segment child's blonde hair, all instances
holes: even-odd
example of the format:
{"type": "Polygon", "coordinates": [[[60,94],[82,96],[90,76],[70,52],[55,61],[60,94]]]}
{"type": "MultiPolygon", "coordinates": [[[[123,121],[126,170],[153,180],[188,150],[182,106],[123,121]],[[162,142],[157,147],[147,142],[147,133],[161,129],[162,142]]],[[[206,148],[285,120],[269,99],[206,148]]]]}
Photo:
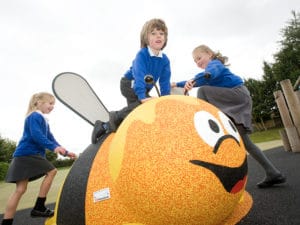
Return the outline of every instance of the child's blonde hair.
{"type": "Polygon", "coordinates": [[[140,36],[141,48],[146,47],[149,45],[148,38],[148,34],[150,34],[155,28],[164,32],[165,38],[165,42],[161,50],[167,45],[168,35],[168,29],[165,23],[162,19],[155,19],[157,18],[149,20],[145,23],[141,31],[140,36]]]}
{"type": "Polygon", "coordinates": [[[37,110],[38,110],[38,102],[40,101],[41,103],[55,101],[55,97],[51,93],[45,92],[38,92],[40,93],[33,94],[30,100],[28,108],[26,115],[28,115],[33,112],[37,110]]]}
{"type": "Polygon", "coordinates": [[[211,59],[217,59],[221,61],[225,66],[229,66],[229,64],[227,64],[228,58],[229,57],[224,56],[219,52],[215,52],[208,47],[209,46],[204,45],[200,45],[194,49],[192,53],[194,59],[198,52],[204,52],[212,55],[211,59]]]}

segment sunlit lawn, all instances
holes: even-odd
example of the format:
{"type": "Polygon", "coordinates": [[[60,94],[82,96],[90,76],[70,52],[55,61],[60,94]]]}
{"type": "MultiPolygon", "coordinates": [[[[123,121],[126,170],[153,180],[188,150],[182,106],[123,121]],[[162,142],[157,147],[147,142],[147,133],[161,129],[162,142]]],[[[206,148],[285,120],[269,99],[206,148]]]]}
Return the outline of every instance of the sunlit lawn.
{"type": "Polygon", "coordinates": [[[281,139],[279,132],[279,130],[284,129],[282,128],[277,128],[275,129],[270,129],[266,131],[255,132],[250,135],[251,140],[255,143],[268,142],[268,141],[279,140],[281,139]]]}

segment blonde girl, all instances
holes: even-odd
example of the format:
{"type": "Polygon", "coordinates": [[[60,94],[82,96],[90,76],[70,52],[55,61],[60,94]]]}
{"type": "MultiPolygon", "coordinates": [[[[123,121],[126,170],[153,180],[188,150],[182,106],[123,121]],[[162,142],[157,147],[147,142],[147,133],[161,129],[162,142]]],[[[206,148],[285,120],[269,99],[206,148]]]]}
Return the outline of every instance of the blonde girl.
{"type": "Polygon", "coordinates": [[[13,220],[19,201],[27,189],[28,182],[32,181],[44,176],[44,180],[41,184],[37,199],[34,207],[31,212],[31,217],[52,217],[55,211],[48,209],[45,205],[46,197],[51,186],[53,180],[57,172],[56,168],[46,159],[45,154],[47,149],[56,153],[73,158],[75,158],[75,153],[69,152],[58,143],[52,134],[47,120],[44,115],[49,113],[54,109],[55,99],[52,94],[45,92],[41,92],[35,94],[31,97],[25,119],[23,135],[16,148],[6,176],[6,182],[16,184],[16,188],[8,200],[2,222],[2,225],[9,225],[13,224],[13,220]]]}
{"type": "Polygon", "coordinates": [[[277,169],[257,146],[249,139],[249,134],[252,130],[251,116],[252,110],[252,100],[249,92],[241,78],[230,71],[226,65],[228,58],[224,56],[219,52],[215,52],[205,45],[200,45],[193,50],[192,54],[194,61],[198,67],[205,70],[195,75],[193,79],[186,81],[177,82],[172,83],[172,87],[184,87],[187,91],[195,87],[199,87],[197,94],[197,97],[210,103],[217,107],[233,120],[240,134],[246,149],[253,158],[262,166],[265,171],[266,177],[256,185],[260,188],[265,188],[270,187],[276,184],[280,184],[286,182],[286,177],[277,169]]]}

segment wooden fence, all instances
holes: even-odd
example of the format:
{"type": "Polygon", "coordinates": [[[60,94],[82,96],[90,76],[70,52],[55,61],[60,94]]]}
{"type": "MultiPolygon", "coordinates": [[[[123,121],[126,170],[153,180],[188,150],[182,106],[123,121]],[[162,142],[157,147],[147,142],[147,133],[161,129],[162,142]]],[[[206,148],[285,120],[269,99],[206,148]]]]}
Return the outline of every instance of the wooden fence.
{"type": "Polygon", "coordinates": [[[299,88],[300,80],[300,76],[293,87],[289,78],[280,82],[282,91],[280,90],[273,92],[275,99],[284,127],[284,129],[280,131],[281,138],[283,142],[284,149],[287,151],[300,152],[300,92],[299,88]]]}

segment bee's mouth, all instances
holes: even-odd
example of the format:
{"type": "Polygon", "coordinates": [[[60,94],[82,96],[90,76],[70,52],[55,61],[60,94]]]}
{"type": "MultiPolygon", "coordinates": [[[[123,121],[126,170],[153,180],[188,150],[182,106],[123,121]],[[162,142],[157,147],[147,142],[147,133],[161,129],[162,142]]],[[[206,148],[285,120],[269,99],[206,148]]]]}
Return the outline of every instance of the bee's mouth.
{"type": "Polygon", "coordinates": [[[206,162],[199,160],[190,160],[191,163],[200,166],[204,167],[208,169],[214,173],[219,179],[223,186],[226,191],[233,194],[239,192],[244,186],[246,182],[247,178],[247,174],[248,168],[247,163],[247,159],[245,156],[245,159],[241,166],[234,168],[218,165],[206,162]]]}

